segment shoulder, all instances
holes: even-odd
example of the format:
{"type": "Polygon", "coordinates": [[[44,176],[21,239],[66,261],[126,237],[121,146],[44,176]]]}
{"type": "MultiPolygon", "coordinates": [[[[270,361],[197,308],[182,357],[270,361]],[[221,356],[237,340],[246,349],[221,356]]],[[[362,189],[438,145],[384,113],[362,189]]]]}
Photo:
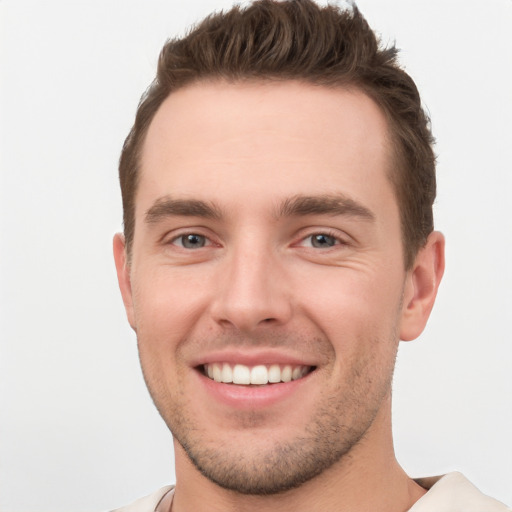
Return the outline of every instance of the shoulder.
{"type": "Polygon", "coordinates": [[[416,479],[416,483],[429,490],[408,512],[512,512],[512,510],[502,503],[482,493],[468,480],[460,472],[454,472],[438,477],[432,477],[416,479]]]}
{"type": "Polygon", "coordinates": [[[168,492],[174,488],[174,486],[166,486],[149,495],[139,499],[133,503],[129,505],[116,509],[110,512],[154,512],[159,503],[162,499],[168,492]]]}

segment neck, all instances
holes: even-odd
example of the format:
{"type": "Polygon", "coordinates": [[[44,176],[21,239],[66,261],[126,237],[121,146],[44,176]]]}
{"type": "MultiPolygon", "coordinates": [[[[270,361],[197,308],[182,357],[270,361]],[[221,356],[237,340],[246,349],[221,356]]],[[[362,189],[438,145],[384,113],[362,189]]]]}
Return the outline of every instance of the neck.
{"type": "Polygon", "coordinates": [[[175,442],[176,469],[177,483],[173,503],[172,512],[257,512],[277,512],[293,510],[297,512],[354,512],[362,510],[379,510],[379,512],[405,512],[426,492],[407,476],[396,460],[391,436],[390,403],[389,398],[387,406],[382,408],[364,438],[356,445],[339,461],[316,477],[297,488],[274,495],[266,496],[245,495],[221,488],[204,477],[192,464],[180,445],[175,442]]]}

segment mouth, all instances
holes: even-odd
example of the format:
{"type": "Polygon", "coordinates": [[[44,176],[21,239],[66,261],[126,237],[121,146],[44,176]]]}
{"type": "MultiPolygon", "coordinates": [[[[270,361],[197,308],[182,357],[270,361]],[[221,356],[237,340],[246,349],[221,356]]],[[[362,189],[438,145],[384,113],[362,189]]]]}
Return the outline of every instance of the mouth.
{"type": "Polygon", "coordinates": [[[284,365],[276,364],[248,366],[243,364],[232,364],[225,362],[202,364],[197,368],[205,376],[214,381],[219,383],[252,386],[252,385],[261,386],[272,384],[286,383],[304,378],[306,376],[315,370],[315,366],[297,365],[284,365]]]}

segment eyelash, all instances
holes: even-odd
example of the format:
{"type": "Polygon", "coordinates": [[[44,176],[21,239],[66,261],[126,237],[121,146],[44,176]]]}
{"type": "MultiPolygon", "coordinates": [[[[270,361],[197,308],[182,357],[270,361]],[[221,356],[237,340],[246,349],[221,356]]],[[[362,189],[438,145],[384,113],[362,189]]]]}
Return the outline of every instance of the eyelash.
{"type": "Polygon", "coordinates": [[[301,238],[298,245],[304,245],[306,241],[310,240],[310,244],[309,248],[322,249],[326,250],[331,249],[337,246],[344,246],[348,245],[347,240],[341,237],[340,234],[331,230],[327,229],[328,230],[321,230],[313,232],[304,237],[301,238]],[[323,237],[334,240],[332,245],[327,245],[324,247],[315,247],[313,241],[315,237],[323,237]]]}
{"type": "MultiPolygon", "coordinates": [[[[348,245],[348,242],[340,237],[338,233],[336,233],[331,230],[321,230],[311,233],[306,236],[301,237],[298,243],[293,245],[306,246],[307,241],[309,240],[308,248],[315,249],[320,249],[327,250],[337,246],[341,246],[348,245]],[[333,241],[332,245],[327,244],[323,247],[319,246],[315,247],[314,242],[314,237],[324,237],[333,241]]],[[[181,248],[187,250],[196,250],[215,245],[213,241],[207,236],[198,232],[185,232],[171,238],[167,243],[181,248]],[[204,244],[197,247],[186,247],[185,244],[186,244],[185,239],[188,237],[196,237],[204,240],[204,244]],[[181,244],[176,242],[181,241],[181,244]]]]}
{"type": "Polygon", "coordinates": [[[190,250],[195,250],[214,245],[210,238],[207,236],[197,232],[185,232],[173,237],[168,243],[172,245],[175,245],[183,249],[190,250]],[[194,248],[192,247],[185,247],[184,243],[184,239],[194,237],[204,239],[204,245],[199,246],[194,248]],[[182,244],[177,244],[176,242],[181,240],[182,244]]]}

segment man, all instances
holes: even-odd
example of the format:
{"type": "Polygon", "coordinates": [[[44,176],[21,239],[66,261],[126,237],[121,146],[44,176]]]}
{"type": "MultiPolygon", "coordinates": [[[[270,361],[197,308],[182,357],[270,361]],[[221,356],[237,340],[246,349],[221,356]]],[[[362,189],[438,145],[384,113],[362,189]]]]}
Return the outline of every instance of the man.
{"type": "Polygon", "coordinates": [[[391,382],[399,340],[412,340],[422,332],[431,311],[444,268],[444,237],[433,229],[432,206],[435,196],[435,162],[430,131],[414,82],[396,63],[396,49],[381,49],[358,9],[321,8],[309,0],[276,2],[264,0],[208,18],[183,39],[169,42],[162,51],[156,80],[144,96],[121,156],[120,171],[124,213],[124,234],[114,237],[114,252],[120,286],[130,324],[136,332],[144,376],[153,399],[174,437],[177,482],[175,488],[165,488],[123,510],[183,512],[209,510],[380,511],[507,510],[505,506],[479,493],[462,475],[454,473],[438,479],[410,480],[395,459],[391,434],[391,382]]]}

